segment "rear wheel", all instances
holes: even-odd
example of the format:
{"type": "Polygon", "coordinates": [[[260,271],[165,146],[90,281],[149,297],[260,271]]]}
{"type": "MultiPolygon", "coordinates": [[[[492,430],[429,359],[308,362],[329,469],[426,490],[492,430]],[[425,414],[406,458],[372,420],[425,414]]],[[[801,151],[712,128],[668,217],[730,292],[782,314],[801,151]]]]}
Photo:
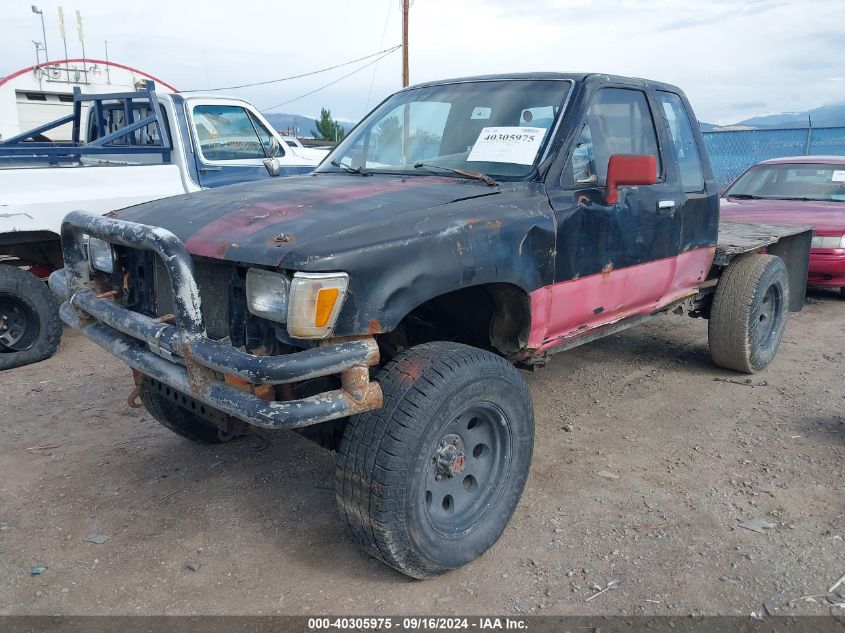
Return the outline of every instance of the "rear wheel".
{"type": "Polygon", "coordinates": [[[716,365],[746,373],[753,373],[766,367],[774,358],[783,336],[787,319],[789,300],[789,284],[787,271],[783,260],[777,256],[752,254],[737,259],[727,267],[717,285],[710,314],[708,336],[711,355],[716,365]]]}
{"type": "Polygon", "coordinates": [[[62,331],[62,323],[59,317],[56,303],[47,285],[29,272],[18,267],[7,265],[0,265],[0,370],[26,365],[46,359],[54,354],[60,342],[62,331]]]}
{"type": "Polygon", "coordinates": [[[505,360],[489,352],[459,344],[438,342],[421,345],[397,357],[380,372],[378,379],[385,397],[383,408],[352,417],[346,427],[337,457],[336,492],[339,509],[353,535],[369,553],[408,576],[419,578],[430,577],[461,566],[481,555],[497,541],[514,511],[524,488],[532,456],[534,424],[532,406],[523,377],[505,360]]]}

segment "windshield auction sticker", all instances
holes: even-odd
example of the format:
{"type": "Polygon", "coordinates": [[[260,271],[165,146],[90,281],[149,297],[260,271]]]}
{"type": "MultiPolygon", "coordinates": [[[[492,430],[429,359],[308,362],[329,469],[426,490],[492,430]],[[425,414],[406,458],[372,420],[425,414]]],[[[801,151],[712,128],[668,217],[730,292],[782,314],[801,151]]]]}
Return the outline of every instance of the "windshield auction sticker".
{"type": "Polygon", "coordinates": [[[466,161],[505,163],[528,165],[533,164],[546,130],[538,127],[485,127],[481,131],[466,161]]]}

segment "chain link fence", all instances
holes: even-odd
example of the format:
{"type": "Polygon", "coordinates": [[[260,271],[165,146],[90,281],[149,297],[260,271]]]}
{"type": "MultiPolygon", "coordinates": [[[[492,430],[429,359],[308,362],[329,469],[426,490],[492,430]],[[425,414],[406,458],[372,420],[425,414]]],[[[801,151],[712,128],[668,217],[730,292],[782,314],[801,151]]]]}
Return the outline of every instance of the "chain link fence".
{"type": "Polygon", "coordinates": [[[705,144],[709,154],[715,177],[721,188],[725,187],[749,167],[760,161],[780,157],[810,155],[845,155],[845,127],[808,128],[751,130],[712,131],[703,133],[705,144]]]}

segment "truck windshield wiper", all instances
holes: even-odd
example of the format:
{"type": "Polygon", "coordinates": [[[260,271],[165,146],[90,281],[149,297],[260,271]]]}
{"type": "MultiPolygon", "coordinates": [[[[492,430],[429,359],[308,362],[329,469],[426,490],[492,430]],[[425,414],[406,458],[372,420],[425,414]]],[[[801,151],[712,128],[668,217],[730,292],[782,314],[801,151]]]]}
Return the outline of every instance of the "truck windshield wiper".
{"type": "Polygon", "coordinates": [[[331,160],[330,163],[332,165],[345,170],[350,173],[354,173],[358,174],[362,176],[368,176],[372,175],[371,172],[362,166],[359,166],[355,168],[335,160],[331,160]]]}
{"type": "Polygon", "coordinates": [[[483,173],[447,167],[445,166],[420,162],[418,162],[413,165],[414,168],[423,168],[431,171],[435,169],[439,169],[451,172],[469,178],[481,181],[490,186],[494,186],[498,183],[493,178],[483,173]]]}

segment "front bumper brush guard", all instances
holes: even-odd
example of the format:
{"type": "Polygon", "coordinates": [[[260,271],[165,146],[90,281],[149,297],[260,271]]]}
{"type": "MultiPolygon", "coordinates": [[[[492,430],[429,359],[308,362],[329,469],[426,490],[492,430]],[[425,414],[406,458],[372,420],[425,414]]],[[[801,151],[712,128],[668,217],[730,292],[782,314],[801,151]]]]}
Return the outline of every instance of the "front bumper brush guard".
{"type": "Polygon", "coordinates": [[[379,384],[369,381],[369,367],[379,360],[378,346],[372,337],[342,341],[282,356],[255,356],[208,338],[202,322],[199,292],[194,277],[192,260],[185,246],[175,235],[163,229],[76,211],[65,216],[61,235],[65,269],[53,273],[49,281],[52,291],[63,300],[60,315],[63,321],[138,371],[227,414],[260,427],[278,429],[301,427],[377,408],[383,404],[379,384]],[[175,326],[129,310],[96,294],[83,247],[84,234],[116,244],[156,252],[171,279],[175,326]],[[230,385],[218,375],[224,374],[255,385],[275,385],[340,373],[342,388],[298,400],[268,401],[230,385]]]}

